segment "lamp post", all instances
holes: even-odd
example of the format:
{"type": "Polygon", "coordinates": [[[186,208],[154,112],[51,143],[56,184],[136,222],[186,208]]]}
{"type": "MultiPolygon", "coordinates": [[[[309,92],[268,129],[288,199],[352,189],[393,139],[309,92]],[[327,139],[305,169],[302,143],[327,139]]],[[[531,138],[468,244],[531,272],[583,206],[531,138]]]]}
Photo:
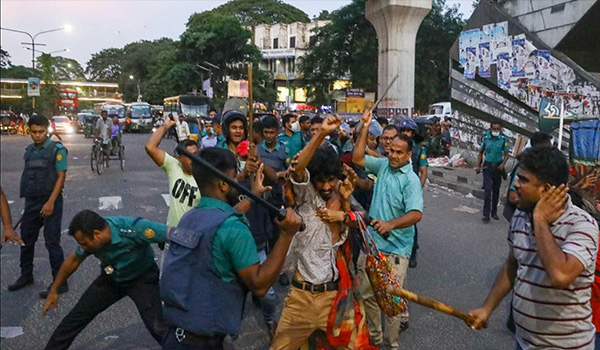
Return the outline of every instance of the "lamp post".
{"type": "MultiPolygon", "coordinates": [[[[32,57],[32,70],[35,70],[35,51],[36,39],[39,35],[64,30],[68,32],[72,29],[69,25],[62,27],[54,29],[42,31],[37,33],[33,35],[25,31],[17,30],[9,28],[4,27],[0,27],[0,29],[12,32],[19,33],[27,35],[31,39],[31,43],[26,44],[31,45],[32,57]]],[[[32,102],[32,108],[35,109],[35,97],[33,97],[32,102]]]]}
{"type": "MultiPolygon", "coordinates": [[[[137,102],[141,102],[141,94],[140,90],[139,79],[136,79],[137,90],[138,94],[137,98],[137,102]]],[[[136,78],[132,75],[129,76],[130,80],[134,80],[136,78]]]]}
{"type": "MultiPolygon", "coordinates": [[[[37,52],[42,52],[40,53],[51,55],[55,53],[66,52],[70,52],[70,49],[68,48],[64,48],[66,49],[52,51],[47,53],[43,51],[38,49],[37,52]]],[[[34,51],[33,49],[28,47],[24,47],[24,49],[32,51],[34,51]]]]}

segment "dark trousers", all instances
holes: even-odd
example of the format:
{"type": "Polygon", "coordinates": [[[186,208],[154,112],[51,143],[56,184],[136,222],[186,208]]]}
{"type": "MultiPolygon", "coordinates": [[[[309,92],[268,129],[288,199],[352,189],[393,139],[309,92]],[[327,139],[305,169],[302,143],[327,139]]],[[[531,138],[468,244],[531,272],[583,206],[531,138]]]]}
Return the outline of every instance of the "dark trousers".
{"type": "Polygon", "coordinates": [[[499,199],[499,195],[501,183],[501,172],[498,168],[499,164],[495,164],[486,162],[483,169],[484,185],[484,201],[483,216],[489,218],[490,216],[490,210],[492,215],[497,215],[497,207],[499,199]]]}
{"type": "Polygon", "coordinates": [[[184,338],[179,342],[176,335],[176,329],[172,327],[168,330],[162,344],[162,350],[223,350],[224,336],[204,337],[194,337],[188,336],[184,338]]]}
{"type": "Polygon", "coordinates": [[[168,327],[162,316],[162,307],[159,292],[159,270],[155,263],[152,268],[148,269],[143,275],[133,280],[119,283],[114,281],[103,272],[86,290],[71,312],[63,319],[52,335],[46,346],[45,350],[68,349],[75,338],[97,315],[127,295],[133,300],[146,327],[157,342],[161,343],[166,333],[168,327]]]}
{"type": "Polygon", "coordinates": [[[416,224],[414,225],[415,233],[414,238],[414,242],[411,254],[411,258],[412,260],[415,256],[416,252],[419,247],[418,238],[418,229],[416,224]]]}
{"type": "Polygon", "coordinates": [[[53,214],[47,217],[43,217],[40,213],[43,206],[47,201],[49,197],[30,198],[26,198],[24,212],[21,225],[21,236],[25,245],[21,247],[20,260],[21,276],[33,277],[33,264],[35,248],[35,244],[38,239],[40,228],[44,227],[44,235],[45,245],[48,251],[51,269],[53,277],[55,277],[64,261],[64,254],[60,245],[61,231],[61,225],[63,210],[63,196],[59,195],[54,204],[53,214]]]}

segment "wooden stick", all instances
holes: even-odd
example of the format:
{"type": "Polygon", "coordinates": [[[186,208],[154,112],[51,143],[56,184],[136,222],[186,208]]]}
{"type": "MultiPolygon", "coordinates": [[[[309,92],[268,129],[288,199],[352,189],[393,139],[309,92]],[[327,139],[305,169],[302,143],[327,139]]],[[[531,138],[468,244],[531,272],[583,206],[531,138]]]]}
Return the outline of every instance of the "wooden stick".
{"type": "Polygon", "coordinates": [[[373,105],[371,108],[371,113],[376,109],[378,105],[385,97],[397,79],[398,77],[398,75],[396,75],[383,93],[377,100],[373,105]]]}
{"type": "Polygon", "coordinates": [[[393,286],[388,286],[387,291],[391,294],[398,296],[426,307],[440,311],[447,314],[461,319],[470,325],[474,320],[474,318],[460,310],[448,305],[424,296],[420,296],[416,294],[405,289],[400,288],[393,286]]]}
{"type": "Polygon", "coordinates": [[[248,100],[249,104],[248,119],[248,124],[249,132],[248,130],[249,135],[248,136],[250,143],[252,143],[253,117],[253,83],[252,85],[253,77],[253,69],[252,64],[248,64],[248,100]]]}

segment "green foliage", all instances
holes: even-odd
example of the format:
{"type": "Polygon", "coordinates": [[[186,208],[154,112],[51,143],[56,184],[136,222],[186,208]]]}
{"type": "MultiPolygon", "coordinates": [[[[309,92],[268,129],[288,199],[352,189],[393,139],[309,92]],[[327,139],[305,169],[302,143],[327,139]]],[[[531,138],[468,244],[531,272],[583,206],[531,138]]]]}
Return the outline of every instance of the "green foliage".
{"type": "Polygon", "coordinates": [[[0,69],[5,70],[3,69],[7,69],[12,66],[10,59],[10,54],[6,51],[0,48],[0,69]]]}
{"type": "Polygon", "coordinates": [[[303,22],[308,23],[310,21],[306,13],[299,9],[282,1],[274,0],[233,0],[210,11],[191,16],[203,16],[209,13],[216,13],[224,15],[231,15],[237,18],[240,23],[245,26],[247,25],[252,26],[260,24],[275,24],[280,23],[287,24],[295,22],[303,22]]]}
{"type": "Polygon", "coordinates": [[[85,73],[90,80],[103,82],[112,81],[117,81],[121,74],[121,67],[124,57],[123,49],[113,48],[107,48],[109,49],[104,49],[99,52],[92,55],[91,59],[86,64],[86,68],[85,73]]]}
{"type": "MultiPolygon", "coordinates": [[[[332,23],[319,29],[316,34],[316,39],[311,46],[312,51],[305,56],[301,67],[306,83],[310,86],[309,95],[314,105],[327,104],[331,103],[330,90],[333,81],[342,78],[348,78],[354,87],[364,88],[368,91],[376,91],[377,87],[378,52],[376,32],[365,16],[365,0],[355,0],[350,4],[330,14],[332,23]]],[[[456,7],[447,7],[445,0],[433,0],[432,9],[421,24],[416,40],[415,81],[415,109],[425,111],[430,103],[449,99],[448,72],[449,49],[465,24],[456,7]]]]}
{"type": "MultiPolygon", "coordinates": [[[[85,81],[86,79],[84,70],[81,66],[76,60],[69,58],[58,56],[51,57],[52,63],[52,71],[53,79],[57,80],[78,81],[85,81]]],[[[39,66],[41,57],[37,59],[39,66]]]]}
{"type": "Polygon", "coordinates": [[[40,96],[36,102],[36,111],[41,114],[47,116],[52,116],[56,110],[57,107],[56,102],[59,96],[59,88],[55,81],[54,70],[54,60],[52,56],[48,54],[43,54],[36,60],[38,60],[41,73],[40,78],[44,83],[40,88],[40,96]]]}

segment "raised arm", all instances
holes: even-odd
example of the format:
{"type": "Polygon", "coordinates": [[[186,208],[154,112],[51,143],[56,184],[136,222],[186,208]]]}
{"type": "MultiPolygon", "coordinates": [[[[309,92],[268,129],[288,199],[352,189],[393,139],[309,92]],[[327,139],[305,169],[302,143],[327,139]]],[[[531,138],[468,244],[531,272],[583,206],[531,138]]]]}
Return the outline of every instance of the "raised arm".
{"type": "Polygon", "coordinates": [[[370,125],[372,121],[372,113],[370,110],[366,110],[363,115],[361,119],[362,126],[361,126],[359,135],[354,148],[353,156],[352,160],[354,164],[364,168],[365,164],[365,151],[368,134],[368,130],[370,125]]]}
{"type": "Polygon", "coordinates": [[[292,178],[299,183],[305,181],[305,170],[317,149],[320,147],[325,137],[338,128],[341,123],[341,118],[337,116],[329,115],[324,120],[319,133],[313,136],[310,141],[302,151],[298,155],[297,164],[293,167],[292,178]]]}
{"type": "Polygon", "coordinates": [[[163,124],[153,133],[148,141],[145,146],[145,149],[147,153],[158,166],[160,167],[164,164],[165,154],[163,150],[159,148],[159,145],[164,136],[168,131],[172,127],[177,123],[169,118],[165,118],[163,124]]]}

